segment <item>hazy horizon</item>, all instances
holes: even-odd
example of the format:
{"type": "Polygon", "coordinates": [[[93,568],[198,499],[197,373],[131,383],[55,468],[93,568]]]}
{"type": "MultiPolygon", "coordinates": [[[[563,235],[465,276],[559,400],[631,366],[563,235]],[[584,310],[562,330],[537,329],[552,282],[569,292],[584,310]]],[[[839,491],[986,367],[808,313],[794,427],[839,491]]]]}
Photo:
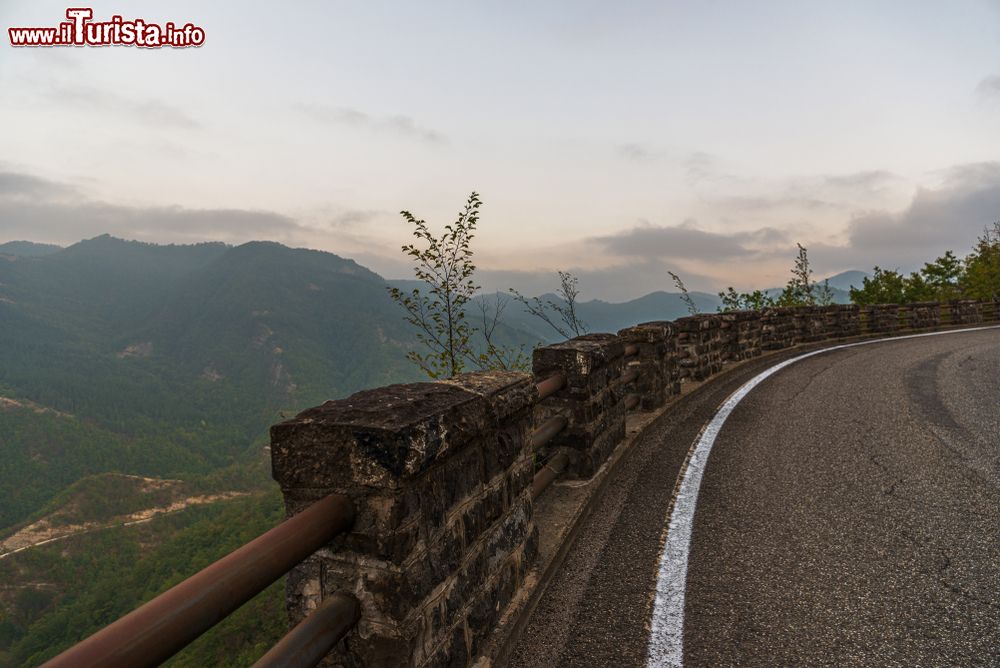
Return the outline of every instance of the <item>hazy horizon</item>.
{"type": "MultiPolygon", "coordinates": [[[[961,0],[947,5],[925,2],[850,2],[826,5],[785,2],[692,4],[510,3],[503,5],[302,3],[292,8],[250,3],[133,2],[95,7],[96,20],[116,14],[204,26],[206,43],[195,49],[76,48],[8,49],[0,64],[0,122],[17,131],[0,134],[0,242],[21,239],[64,245],[103,233],[157,243],[266,239],[349,257],[390,279],[410,276],[399,246],[411,238],[398,210],[405,209],[439,227],[452,220],[471,190],[484,200],[476,251],[484,288],[522,287],[565,268],[581,276],[582,297],[621,300],[672,287],[666,270],[679,272],[692,290],[768,288],[786,282],[797,242],[806,245],[818,275],[879,266],[910,270],[950,249],[963,256],[983,227],[1000,215],[1000,0],[961,0]]],[[[18,0],[0,7],[5,27],[57,25],[67,7],[48,0],[18,0]]]]}
{"type": "MultiPolygon", "coordinates": [[[[557,277],[543,272],[477,272],[477,276],[484,273],[486,282],[491,283],[492,287],[482,286],[479,293],[488,295],[498,291],[506,295],[511,288],[530,296],[554,295],[557,291],[557,277]]],[[[263,239],[251,240],[237,244],[218,241],[189,242],[166,244],[122,238],[106,233],[93,237],[79,240],[72,244],[64,245],[33,241],[29,239],[16,239],[0,241],[0,254],[6,244],[28,244],[46,246],[65,250],[77,244],[93,241],[106,237],[122,242],[159,245],[196,246],[200,244],[222,244],[231,249],[239,245],[258,243],[281,243],[263,239]]],[[[675,285],[655,287],[645,292],[618,298],[604,299],[581,293],[581,302],[600,301],[611,303],[622,303],[641,299],[657,292],[672,294],[680,293],[675,285]]],[[[848,269],[838,272],[814,277],[818,284],[826,279],[842,278],[844,274],[859,273],[871,275],[862,269],[848,269]]],[[[388,282],[417,281],[413,276],[392,277],[382,276],[388,282]]],[[[716,299],[716,291],[708,290],[691,290],[692,294],[701,294],[716,299]]],[[[333,252],[294,246],[285,246],[297,250],[313,250],[326,253],[333,252]]],[[[767,285],[765,289],[781,289],[782,285],[767,285]]],[[[358,261],[348,256],[341,256],[333,253],[337,258],[358,261]]],[[[735,286],[740,290],[746,286],[735,286]]],[[[363,262],[358,262],[361,266],[365,266],[363,262]]]]}

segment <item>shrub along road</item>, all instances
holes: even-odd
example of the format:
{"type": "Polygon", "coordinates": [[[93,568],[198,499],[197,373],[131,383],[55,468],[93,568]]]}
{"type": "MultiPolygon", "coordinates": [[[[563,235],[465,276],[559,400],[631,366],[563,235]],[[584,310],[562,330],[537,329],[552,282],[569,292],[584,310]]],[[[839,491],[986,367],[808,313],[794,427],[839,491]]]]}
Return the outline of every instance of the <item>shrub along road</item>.
{"type": "MultiPolygon", "coordinates": [[[[683,653],[686,666],[863,665],[994,665],[1000,662],[1000,371],[1000,328],[882,342],[823,353],[797,362],[767,378],[737,405],[717,436],[698,495],[684,596],[683,653]]],[[[538,605],[511,659],[514,666],[626,666],[647,664],[660,557],[675,479],[689,448],[726,398],[760,371],[800,353],[792,352],[755,360],[693,392],[656,421],[618,463],[607,488],[538,605]]]]}

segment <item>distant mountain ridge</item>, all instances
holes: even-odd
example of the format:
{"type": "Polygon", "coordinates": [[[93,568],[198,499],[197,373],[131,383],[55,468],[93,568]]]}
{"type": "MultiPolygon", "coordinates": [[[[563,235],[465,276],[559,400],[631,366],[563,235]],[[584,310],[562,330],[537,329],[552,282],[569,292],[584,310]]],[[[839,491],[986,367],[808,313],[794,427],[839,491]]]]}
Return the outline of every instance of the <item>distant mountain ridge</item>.
{"type": "Polygon", "coordinates": [[[6,255],[26,257],[39,257],[51,254],[62,250],[62,247],[54,244],[45,244],[26,241],[12,241],[4,243],[0,243],[0,255],[6,255]]]}
{"type": "MultiPolygon", "coordinates": [[[[578,303],[577,310],[579,318],[591,332],[614,332],[639,323],[662,320],[672,320],[689,315],[688,307],[679,293],[656,291],[635,299],[619,303],[613,303],[600,300],[591,300],[578,303]]],[[[508,322],[520,329],[533,332],[546,341],[557,341],[560,337],[553,329],[537,318],[528,313],[518,304],[513,302],[505,312],[508,322]]],[[[693,291],[690,295],[700,312],[715,312],[721,303],[717,296],[693,291]]],[[[555,294],[544,294],[540,299],[561,303],[555,294]]]]}
{"type": "MultiPolygon", "coordinates": [[[[423,379],[406,357],[416,340],[400,309],[388,296],[385,279],[354,261],[323,251],[290,248],[276,243],[161,245],[122,240],[103,234],[49,254],[0,261],[0,433],[12,434],[4,444],[5,467],[0,468],[0,530],[28,516],[59,491],[84,476],[109,472],[176,477],[200,476],[257,456],[267,429],[279,416],[369,387],[423,379]]],[[[504,343],[532,347],[542,338],[507,322],[496,333],[504,343]]]]}
{"type": "MultiPolygon", "coordinates": [[[[0,424],[18,422],[17,436],[7,447],[7,468],[0,472],[0,490],[8,500],[0,512],[0,529],[26,516],[60,490],[83,476],[110,472],[169,476],[202,475],[242,460],[281,411],[293,411],[366,388],[423,378],[405,356],[417,343],[401,309],[386,295],[388,285],[413,286],[411,281],[389,281],[352,260],[323,251],[290,248],[276,243],[158,245],[101,236],[57,250],[19,241],[15,248],[32,253],[0,264],[0,398],[0,424]],[[38,443],[59,443],[49,457],[38,457],[38,443]],[[16,406],[36,406],[52,412],[27,414],[16,406]],[[35,482],[28,488],[19,483],[27,478],[35,482]]],[[[590,332],[613,332],[641,322],[676,319],[689,313],[680,294],[658,291],[618,304],[593,299],[578,304],[578,314],[590,332]]],[[[558,340],[560,335],[513,300],[508,303],[498,336],[502,343],[530,349],[538,343],[558,340]]],[[[690,295],[701,312],[716,312],[718,296],[695,291],[690,295]]],[[[846,272],[831,278],[837,286],[855,282],[860,272],[846,272]]]]}
{"type": "Polygon", "coordinates": [[[831,287],[840,290],[847,292],[853,287],[859,289],[862,287],[864,279],[870,277],[869,273],[857,270],[849,270],[837,274],[826,279],[831,287]]]}
{"type": "MultiPolygon", "coordinates": [[[[102,235],[59,250],[7,244],[0,260],[0,535],[21,545],[0,558],[0,665],[35,665],[160,591],[274,525],[284,515],[280,498],[269,479],[265,447],[268,427],[298,410],[369,387],[423,379],[406,357],[416,339],[381,277],[353,261],[329,253],[258,241],[234,247],[218,243],[162,247],[102,235]],[[58,519],[80,530],[49,544],[30,544],[53,529],[42,523],[58,519]],[[164,486],[183,490],[188,509],[173,509],[178,499],[157,498],[164,486]],[[121,512],[157,513],[145,523],[122,525],[121,512]]],[[[172,661],[179,666],[250,664],[286,631],[279,582],[172,661]]],[[[538,339],[507,325],[497,332],[504,341],[529,347],[538,339]]]]}
{"type": "MultiPolygon", "coordinates": [[[[367,387],[424,379],[405,357],[416,341],[399,308],[387,295],[387,285],[414,286],[414,281],[388,281],[352,260],[330,253],[259,241],[235,246],[219,243],[161,246],[102,235],[64,248],[21,242],[0,245],[0,496],[0,537],[20,545],[68,526],[79,533],[0,557],[0,665],[36,665],[138,604],[280,521],[284,509],[267,475],[267,429],[284,415],[367,387]],[[179,512],[162,512],[141,523],[119,526],[130,513],[156,513],[180,500],[191,506],[179,512]],[[112,527],[91,532],[89,524],[112,527]]],[[[172,661],[179,666],[201,666],[232,662],[247,666],[286,631],[280,582],[172,661]]],[[[614,331],[641,322],[686,316],[687,308],[677,293],[655,292],[623,303],[588,300],[577,306],[590,331],[614,331]]],[[[509,302],[498,335],[503,344],[530,347],[560,337],[516,302],[509,302]]],[[[714,312],[720,302],[714,294],[691,293],[701,312],[714,312]]]]}

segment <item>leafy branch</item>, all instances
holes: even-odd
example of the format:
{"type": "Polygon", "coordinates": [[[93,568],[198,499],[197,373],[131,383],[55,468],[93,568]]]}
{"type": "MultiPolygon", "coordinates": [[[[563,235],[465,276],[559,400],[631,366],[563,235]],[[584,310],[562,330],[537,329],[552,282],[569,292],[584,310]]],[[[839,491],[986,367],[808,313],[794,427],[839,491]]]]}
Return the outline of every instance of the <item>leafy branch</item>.
{"type": "Polygon", "coordinates": [[[418,287],[407,292],[395,287],[388,287],[389,296],[405,310],[404,320],[416,329],[416,339],[427,352],[409,351],[406,356],[431,378],[451,377],[463,372],[469,366],[480,369],[499,368],[525,368],[524,351],[510,351],[494,344],[494,336],[504,305],[497,299],[492,316],[484,309],[482,330],[471,324],[467,315],[467,307],[480,287],[474,281],[475,266],[471,244],[478,221],[481,202],[477,193],[473,192],[453,223],[445,226],[440,239],[434,235],[425,221],[404,210],[401,214],[407,223],[411,224],[416,242],[402,246],[402,252],[413,260],[415,277],[426,285],[425,292],[418,287]],[[478,333],[485,337],[485,348],[479,353],[473,344],[473,336],[478,333]]]}
{"type": "Polygon", "coordinates": [[[690,315],[697,315],[700,311],[689,292],[680,276],[673,272],[668,270],[668,273],[671,277],[676,287],[679,291],[681,301],[685,304],[690,315]]]}
{"type": "Polygon", "coordinates": [[[523,305],[528,313],[542,320],[561,336],[567,339],[586,334],[588,330],[586,325],[579,317],[577,312],[578,278],[569,272],[559,271],[560,285],[557,295],[562,303],[551,300],[543,300],[539,297],[527,298],[514,289],[509,289],[515,299],[523,305]]]}

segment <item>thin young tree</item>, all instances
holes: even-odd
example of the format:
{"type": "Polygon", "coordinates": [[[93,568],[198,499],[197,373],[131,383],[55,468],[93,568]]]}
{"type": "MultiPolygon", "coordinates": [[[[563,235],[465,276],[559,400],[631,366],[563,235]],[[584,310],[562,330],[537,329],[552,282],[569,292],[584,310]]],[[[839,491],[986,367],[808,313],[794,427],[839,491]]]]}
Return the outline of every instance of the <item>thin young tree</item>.
{"type": "Polygon", "coordinates": [[[681,301],[685,304],[689,314],[694,315],[699,314],[699,309],[679,275],[671,271],[668,271],[676,287],[679,291],[681,301]]]}
{"type": "Polygon", "coordinates": [[[515,347],[503,346],[498,343],[497,328],[501,324],[503,312],[511,300],[497,291],[494,295],[492,300],[483,294],[476,301],[479,308],[482,326],[479,331],[485,344],[483,352],[479,353],[478,365],[481,369],[492,368],[529,370],[530,366],[530,358],[523,345],[515,347]]]}
{"type": "Polygon", "coordinates": [[[823,306],[829,306],[835,303],[835,295],[833,290],[829,284],[829,279],[824,279],[822,283],[816,286],[815,293],[816,293],[815,300],[818,305],[823,306]]]}
{"type": "Polygon", "coordinates": [[[577,299],[579,294],[578,283],[578,278],[569,272],[560,271],[558,271],[560,282],[557,294],[561,303],[551,300],[543,300],[539,297],[527,298],[514,289],[509,289],[515,299],[523,305],[528,313],[542,320],[561,336],[567,339],[586,334],[588,330],[586,325],[580,318],[577,311],[577,299]]]}
{"type": "Polygon", "coordinates": [[[408,292],[395,287],[388,287],[389,296],[406,310],[404,319],[417,330],[416,337],[427,352],[409,351],[407,357],[431,378],[451,377],[463,372],[469,365],[479,369],[525,367],[523,355],[514,354],[499,347],[493,341],[502,308],[498,301],[492,320],[484,310],[482,329],[477,327],[468,319],[467,308],[479,288],[474,279],[475,268],[471,244],[478,221],[481,201],[477,193],[473,191],[454,223],[446,225],[440,238],[434,235],[425,221],[404,210],[401,214],[412,226],[417,242],[402,246],[402,251],[413,260],[415,277],[426,285],[426,289],[415,288],[408,292]],[[486,341],[478,352],[473,341],[476,334],[481,334],[486,341]]]}
{"type": "Polygon", "coordinates": [[[807,249],[797,242],[798,253],[791,272],[792,276],[775,302],[779,306],[795,306],[816,305],[815,285],[812,276],[813,272],[809,261],[807,249]]]}

